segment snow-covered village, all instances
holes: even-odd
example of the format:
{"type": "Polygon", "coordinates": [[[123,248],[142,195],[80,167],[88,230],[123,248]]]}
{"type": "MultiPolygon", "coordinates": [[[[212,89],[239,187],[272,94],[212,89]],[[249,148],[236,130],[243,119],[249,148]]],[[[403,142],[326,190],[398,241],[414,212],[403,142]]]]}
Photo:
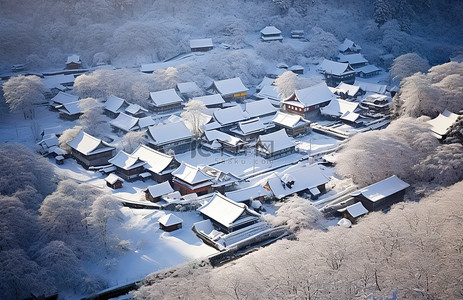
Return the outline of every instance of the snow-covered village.
{"type": "Polygon", "coordinates": [[[443,299],[463,299],[463,19],[463,2],[455,0],[296,1],[282,0],[197,1],[151,0],[17,1],[5,0],[0,3],[0,219],[0,299],[443,299]]]}

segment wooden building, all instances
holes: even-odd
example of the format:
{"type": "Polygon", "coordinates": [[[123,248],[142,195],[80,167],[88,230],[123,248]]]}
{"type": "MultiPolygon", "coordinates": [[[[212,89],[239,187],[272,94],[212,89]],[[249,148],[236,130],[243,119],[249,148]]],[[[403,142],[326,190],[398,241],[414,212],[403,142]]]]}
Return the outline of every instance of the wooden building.
{"type": "Polygon", "coordinates": [[[346,38],[343,42],[344,43],[340,44],[338,48],[339,52],[345,54],[358,53],[360,52],[362,48],[358,45],[352,41],[346,38]]]}
{"type": "Polygon", "coordinates": [[[358,202],[354,204],[342,209],[338,210],[338,212],[342,213],[343,217],[344,218],[349,220],[352,224],[356,224],[357,219],[364,215],[368,214],[368,210],[363,206],[361,202],[358,202]]]}
{"type": "Polygon", "coordinates": [[[264,135],[260,135],[256,143],[256,148],[257,154],[267,159],[274,159],[282,157],[295,152],[295,143],[289,138],[284,129],[271,133],[264,135]]]}
{"type": "Polygon", "coordinates": [[[291,114],[286,113],[279,111],[275,117],[272,121],[278,129],[285,129],[288,136],[294,137],[298,135],[303,135],[311,132],[310,122],[299,115],[291,114]]]}
{"type": "Polygon", "coordinates": [[[120,176],[126,180],[132,180],[139,177],[140,174],[144,172],[144,168],[145,162],[141,160],[136,156],[127,153],[122,150],[120,150],[116,155],[108,161],[110,163],[116,167],[116,171],[120,176]]]}
{"type": "Polygon", "coordinates": [[[148,128],[146,140],[153,149],[160,151],[164,153],[168,153],[168,151],[173,151],[177,154],[186,152],[195,147],[194,140],[194,136],[182,121],[178,122],[163,124],[159,124],[148,128]]]}
{"type": "Polygon", "coordinates": [[[452,125],[456,123],[457,121],[461,116],[457,114],[451,112],[447,110],[444,110],[444,112],[440,113],[437,117],[426,122],[431,125],[431,130],[436,137],[441,140],[444,139],[447,135],[452,125]]]}
{"type": "Polygon", "coordinates": [[[149,97],[151,109],[155,112],[165,112],[170,111],[177,110],[181,109],[183,101],[174,89],[165,90],[156,92],[151,92],[149,97]]]}
{"type": "Polygon", "coordinates": [[[168,214],[158,219],[159,224],[159,228],[167,232],[171,232],[182,228],[182,226],[183,220],[180,218],[172,214],[168,214]]]}
{"type": "Polygon", "coordinates": [[[271,198],[273,195],[271,191],[267,190],[260,185],[256,185],[254,186],[236,190],[225,193],[225,196],[232,200],[236,202],[243,203],[250,206],[253,200],[257,200],[263,203],[267,199],[271,198]]]}
{"type": "Polygon", "coordinates": [[[125,113],[131,116],[138,118],[142,118],[147,116],[148,110],[144,108],[137,104],[129,104],[129,106],[125,108],[125,113]]]}
{"type": "Polygon", "coordinates": [[[318,71],[324,75],[326,83],[329,86],[334,87],[338,85],[342,82],[348,83],[349,84],[353,84],[355,81],[355,77],[356,71],[347,63],[342,63],[324,59],[322,63],[318,66],[318,71]]]}
{"type": "Polygon", "coordinates": [[[180,164],[173,155],[169,155],[158,151],[144,145],[140,145],[133,151],[132,155],[145,162],[144,167],[145,171],[150,173],[153,179],[158,182],[170,181],[172,177],[171,173],[180,166],[180,164]]]}
{"type": "Polygon", "coordinates": [[[125,100],[121,98],[111,95],[106,101],[104,105],[104,112],[107,116],[111,118],[115,118],[117,117],[119,113],[124,112],[125,110],[129,105],[129,103],[125,100]]]}
{"type": "Polygon", "coordinates": [[[247,142],[255,140],[259,137],[259,135],[263,134],[274,127],[273,124],[267,125],[264,124],[259,117],[244,121],[238,123],[237,127],[230,130],[234,135],[238,137],[242,140],[247,142]]]}
{"type": "Polygon", "coordinates": [[[76,102],[79,100],[79,97],[71,94],[60,91],[58,94],[53,97],[50,101],[50,109],[56,111],[58,111],[63,105],[64,104],[76,102]]]}
{"type": "Polygon", "coordinates": [[[379,210],[383,209],[388,208],[393,204],[397,202],[402,201],[405,191],[410,185],[399,178],[395,175],[390,177],[371,185],[350,194],[353,197],[357,200],[361,202],[364,207],[369,211],[379,210]]]}
{"type": "Polygon", "coordinates": [[[175,88],[177,92],[181,97],[184,101],[189,102],[190,98],[197,97],[203,95],[203,91],[198,86],[195,82],[184,82],[180,83],[177,83],[176,88],[175,88]]]}
{"type": "Polygon", "coordinates": [[[216,130],[211,130],[209,131],[205,131],[201,139],[202,145],[209,149],[213,150],[211,151],[217,150],[215,146],[218,142],[220,145],[221,149],[234,155],[238,155],[239,153],[243,152],[246,145],[246,143],[242,140],[229,134],[216,130]]]}
{"type": "Polygon", "coordinates": [[[352,112],[352,113],[356,111],[359,105],[357,102],[352,102],[340,99],[334,99],[326,106],[321,108],[320,110],[322,115],[332,118],[337,119],[344,115],[348,112],[352,112]]]}
{"type": "Polygon", "coordinates": [[[105,142],[92,136],[88,134],[81,130],[78,135],[71,141],[66,144],[71,148],[71,153],[74,158],[86,168],[97,166],[108,165],[108,160],[112,158],[113,152],[115,148],[111,146],[105,142]]]}
{"type": "Polygon", "coordinates": [[[199,97],[195,97],[190,100],[192,100],[201,101],[207,109],[208,108],[222,108],[222,107],[225,102],[221,95],[219,94],[215,94],[211,95],[208,95],[199,97]]]}
{"type": "Polygon", "coordinates": [[[365,66],[369,63],[361,53],[347,54],[341,54],[341,52],[338,56],[338,61],[342,63],[348,63],[352,68],[357,69],[365,66]]]}
{"type": "Polygon", "coordinates": [[[145,193],[145,198],[147,201],[156,202],[160,201],[162,196],[172,193],[174,190],[171,186],[169,182],[170,181],[166,181],[156,185],[150,186],[144,191],[145,193]]]}
{"type": "MultiPolygon", "coordinates": [[[[237,125],[239,121],[240,122],[249,119],[249,115],[243,111],[240,105],[234,106],[214,111],[213,116],[213,120],[211,120],[211,123],[217,123],[218,127],[213,129],[221,128],[219,129],[223,131],[226,131],[237,125]]],[[[210,130],[210,129],[207,123],[205,126],[205,130],[210,130]]]]}
{"type": "Polygon", "coordinates": [[[326,84],[323,82],[321,83],[301,90],[297,90],[290,96],[282,101],[282,108],[285,112],[299,115],[307,119],[314,116],[318,115],[319,109],[329,104],[331,100],[336,99],[336,97],[331,91],[326,84]]]}
{"type": "Polygon", "coordinates": [[[67,57],[66,65],[66,69],[81,69],[82,67],[82,62],[79,55],[75,55],[75,54],[67,57]]]}
{"type": "Polygon", "coordinates": [[[367,65],[359,68],[355,68],[356,74],[358,77],[365,78],[369,78],[374,76],[379,75],[379,74],[381,70],[377,67],[373,65],[367,65]]]}
{"type": "Polygon", "coordinates": [[[248,88],[246,88],[239,77],[234,78],[216,81],[214,81],[212,85],[209,89],[216,93],[220,94],[225,101],[229,101],[233,100],[237,101],[241,101],[245,99],[247,95],[248,88]]]}
{"type": "Polygon", "coordinates": [[[122,183],[123,185],[124,180],[113,173],[110,173],[105,179],[106,185],[111,188],[114,189],[118,189],[122,188],[122,183]]]}
{"type": "Polygon", "coordinates": [[[304,39],[305,37],[305,35],[304,30],[292,30],[291,33],[291,38],[296,39],[304,39]]]}
{"type": "Polygon", "coordinates": [[[274,116],[278,109],[274,106],[272,104],[269,99],[263,99],[261,100],[253,101],[245,103],[245,107],[244,111],[248,114],[249,118],[254,118],[259,117],[261,118],[269,116],[274,116]]]}
{"type": "Polygon", "coordinates": [[[194,193],[198,195],[203,195],[209,193],[212,189],[212,177],[208,175],[203,172],[198,168],[186,163],[182,162],[178,168],[172,172],[173,180],[172,178],[174,190],[179,191],[183,195],[194,193]]]}
{"type": "Polygon", "coordinates": [[[290,67],[289,70],[296,74],[301,75],[305,74],[304,73],[304,69],[305,70],[303,66],[299,65],[294,65],[290,67]]]}
{"type": "Polygon", "coordinates": [[[274,26],[267,26],[260,31],[261,35],[261,40],[266,42],[273,41],[282,41],[283,37],[281,35],[281,31],[274,26]]]}
{"type": "Polygon", "coordinates": [[[339,85],[334,88],[330,88],[331,91],[342,99],[355,99],[362,94],[362,93],[359,86],[357,86],[341,82],[339,85]]]}
{"type": "Polygon", "coordinates": [[[191,52],[205,52],[213,49],[213,43],[211,38],[206,38],[204,39],[191,39],[190,42],[190,46],[191,52]]]}

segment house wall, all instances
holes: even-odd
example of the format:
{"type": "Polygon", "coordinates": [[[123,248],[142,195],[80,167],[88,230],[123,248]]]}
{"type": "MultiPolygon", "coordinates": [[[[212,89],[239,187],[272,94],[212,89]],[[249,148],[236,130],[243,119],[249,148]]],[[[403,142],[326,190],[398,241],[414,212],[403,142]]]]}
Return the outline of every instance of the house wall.
{"type": "Polygon", "coordinates": [[[145,191],[145,199],[148,201],[156,203],[156,202],[160,201],[160,197],[152,197],[152,195],[148,192],[150,191],[145,191]]]}
{"type": "Polygon", "coordinates": [[[196,146],[195,145],[195,144],[192,137],[189,138],[161,145],[150,143],[150,147],[161,152],[166,153],[170,150],[172,149],[176,154],[183,153],[189,151],[196,146]]]}
{"type": "Polygon", "coordinates": [[[82,64],[80,63],[71,62],[71,63],[66,64],[66,69],[78,69],[82,68],[82,64]]]}
{"type": "Polygon", "coordinates": [[[348,84],[353,84],[355,81],[355,72],[354,72],[351,74],[340,76],[332,74],[326,73],[325,71],[324,77],[325,75],[325,80],[327,85],[331,87],[336,87],[340,82],[344,82],[348,84]]]}
{"type": "Polygon", "coordinates": [[[181,224],[177,224],[169,226],[165,226],[161,224],[159,224],[160,226],[159,228],[167,232],[171,232],[178,229],[182,228],[182,224],[180,223],[181,224]]]}
{"type": "Polygon", "coordinates": [[[261,156],[267,159],[271,159],[269,158],[275,159],[280,158],[289,154],[295,152],[295,146],[292,146],[292,147],[280,150],[275,152],[269,153],[263,152],[258,149],[260,148],[257,148],[257,153],[261,156]]]}
{"type": "Polygon", "coordinates": [[[213,46],[209,46],[211,47],[203,47],[191,48],[191,51],[194,52],[205,52],[213,49],[213,46]]]}
{"type": "Polygon", "coordinates": [[[112,158],[113,154],[112,150],[95,154],[93,155],[88,156],[81,154],[83,153],[78,152],[74,149],[72,149],[71,152],[73,157],[87,169],[91,166],[99,166],[106,165],[108,164],[108,160],[112,158]]]}
{"type": "Polygon", "coordinates": [[[116,170],[117,172],[122,178],[127,180],[131,180],[138,177],[139,175],[140,174],[144,172],[144,170],[143,166],[138,167],[134,169],[129,170],[125,170],[121,168],[116,166],[116,170]]]}
{"type": "Polygon", "coordinates": [[[182,105],[181,103],[178,103],[169,105],[161,106],[156,106],[152,105],[152,110],[155,112],[164,112],[177,110],[181,109],[182,105]]]}
{"type": "Polygon", "coordinates": [[[113,189],[117,189],[122,188],[122,183],[121,181],[117,181],[113,184],[111,184],[107,182],[106,183],[107,186],[113,189]]]}
{"type": "Polygon", "coordinates": [[[61,112],[59,114],[59,118],[64,119],[62,120],[67,120],[72,121],[76,120],[80,117],[81,113],[74,114],[72,115],[61,112]]]}
{"type": "Polygon", "coordinates": [[[362,195],[360,195],[353,198],[355,198],[360,201],[365,208],[369,211],[381,210],[389,208],[392,204],[402,201],[405,193],[405,190],[403,190],[375,202],[373,202],[369,200],[362,195]]]}
{"type": "Polygon", "coordinates": [[[190,193],[195,193],[199,196],[209,193],[212,189],[211,185],[204,186],[200,188],[191,188],[187,186],[184,185],[180,182],[174,178],[173,182],[173,186],[174,190],[179,191],[181,195],[192,194],[190,193]]]}

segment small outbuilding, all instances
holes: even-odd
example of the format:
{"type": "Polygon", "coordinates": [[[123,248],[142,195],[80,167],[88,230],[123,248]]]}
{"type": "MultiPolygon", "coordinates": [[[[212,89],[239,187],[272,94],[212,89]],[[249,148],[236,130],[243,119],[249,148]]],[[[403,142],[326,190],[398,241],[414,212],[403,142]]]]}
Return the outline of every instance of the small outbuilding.
{"type": "Polygon", "coordinates": [[[203,39],[191,39],[190,42],[190,48],[192,52],[205,52],[213,49],[213,43],[211,38],[205,38],[203,39]]]}
{"type": "Polygon", "coordinates": [[[342,213],[343,217],[344,218],[349,220],[352,224],[356,223],[357,219],[364,215],[368,214],[368,210],[363,206],[361,202],[358,202],[354,204],[342,209],[338,210],[338,212],[342,213]]]}
{"type": "Polygon", "coordinates": [[[171,232],[182,228],[182,226],[183,220],[180,218],[172,214],[168,214],[158,219],[159,224],[159,228],[167,232],[171,232]]]}
{"type": "Polygon", "coordinates": [[[82,67],[82,62],[79,55],[75,55],[75,54],[67,57],[66,65],[66,69],[81,69],[82,67]]]}
{"type": "Polygon", "coordinates": [[[117,189],[122,188],[122,185],[124,181],[123,179],[113,173],[112,173],[106,177],[105,180],[107,186],[113,189],[117,189]]]}
{"type": "Polygon", "coordinates": [[[168,180],[164,182],[156,185],[150,186],[144,191],[145,193],[145,197],[147,201],[156,202],[160,201],[162,196],[172,193],[174,190],[171,186],[168,180]]]}

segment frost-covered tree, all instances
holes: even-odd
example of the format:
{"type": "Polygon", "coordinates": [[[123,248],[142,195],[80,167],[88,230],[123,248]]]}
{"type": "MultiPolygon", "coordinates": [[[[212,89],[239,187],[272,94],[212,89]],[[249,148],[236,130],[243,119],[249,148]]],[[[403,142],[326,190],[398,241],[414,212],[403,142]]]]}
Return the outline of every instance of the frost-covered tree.
{"type": "Polygon", "coordinates": [[[76,138],[82,129],[82,127],[80,126],[73,126],[75,127],[63,131],[62,135],[58,138],[60,148],[61,148],[66,151],[69,152],[71,151],[71,148],[66,144],[76,138]]]}
{"type": "Polygon", "coordinates": [[[105,117],[103,112],[103,108],[97,100],[93,98],[86,98],[79,101],[79,106],[82,111],[82,115],[78,118],[78,123],[82,129],[87,133],[94,136],[99,137],[111,131],[106,117],[105,117]]]}
{"type": "Polygon", "coordinates": [[[157,86],[158,91],[159,90],[163,90],[170,89],[174,88],[179,81],[180,80],[179,75],[179,73],[177,69],[173,67],[169,67],[166,69],[160,69],[153,72],[153,79],[157,86]]]}
{"type": "Polygon", "coordinates": [[[104,195],[97,198],[93,203],[90,208],[90,213],[87,218],[90,225],[97,228],[102,241],[103,241],[105,248],[107,248],[108,230],[108,222],[112,219],[121,219],[122,217],[120,212],[121,204],[117,200],[112,197],[108,195],[104,195]]]}
{"type": "Polygon", "coordinates": [[[387,51],[395,56],[399,56],[406,53],[415,52],[423,48],[421,46],[421,40],[414,39],[407,33],[401,30],[401,27],[399,23],[396,19],[393,19],[388,21],[380,28],[383,34],[382,45],[387,51]]]}
{"type": "Polygon", "coordinates": [[[381,26],[382,25],[386,22],[394,17],[394,9],[389,0],[376,0],[374,3],[374,19],[377,24],[381,26]]]}
{"type": "Polygon", "coordinates": [[[410,76],[418,72],[425,73],[430,67],[429,62],[425,59],[421,57],[416,53],[408,53],[395,58],[390,70],[390,77],[392,81],[396,84],[400,83],[403,78],[410,76]]]}
{"type": "Polygon", "coordinates": [[[126,152],[129,153],[133,152],[139,145],[143,143],[145,134],[145,131],[130,131],[123,136],[119,144],[121,149],[126,152]]]}
{"type": "Polygon", "coordinates": [[[8,81],[3,84],[3,93],[6,103],[8,104],[11,111],[22,111],[25,119],[29,119],[35,117],[35,112],[34,105],[44,100],[44,96],[43,94],[44,90],[42,82],[40,78],[36,76],[28,76],[20,75],[15,77],[11,77],[8,81]]]}
{"type": "Polygon", "coordinates": [[[195,135],[199,136],[205,123],[204,112],[207,110],[203,102],[196,100],[190,100],[185,104],[184,110],[181,114],[181,117],[184,119],[188,126],[195,135]]]}
{"type": "Polygon", "coordinates": [[[258,55],[268,60],[272,61],[276,63],[283,62],[289,64],[296,64],[301,57],[301,53],[300,53],[290,45],[281,43],[282,42],[274,41],[272,42],[264,42],[259,44],[255,47],[258,55]]]}
{"type": "Polygon", "coordinates": [[[299,80],[297,76],[294,72],[290,71],[287,71],[282,74],[278,76],[274,83],[274,85],[277,89],[279,93],[279,98],[284,99],[290,96],[294,93],[295,90],[299,88],[299,80]]]}
{"type": "Polygon", "coordinates": [[[322,29],[318,27],[312,27],[308,44],[305,49],[305,55],[308,57],[319,57],[330,58],[335,56],[338,52],[338,47],[340,43],[334,35],[328,32],[326,32],[322,29]]]}

